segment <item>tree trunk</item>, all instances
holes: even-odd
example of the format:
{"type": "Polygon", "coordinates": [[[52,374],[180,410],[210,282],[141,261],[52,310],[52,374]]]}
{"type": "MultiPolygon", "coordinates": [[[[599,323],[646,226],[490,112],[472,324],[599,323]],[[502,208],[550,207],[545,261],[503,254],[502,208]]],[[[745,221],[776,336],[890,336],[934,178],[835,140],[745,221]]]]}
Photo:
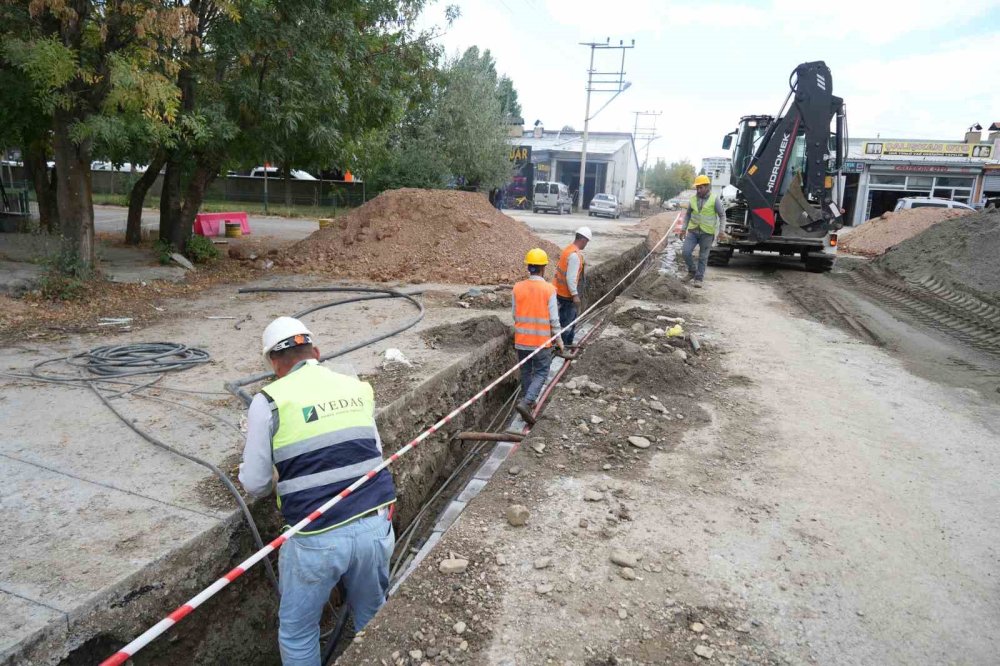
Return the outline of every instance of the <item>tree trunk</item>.
{"type": "Polygon", "coordinates": [[[96,267],[95,237],[90,170],[90,149],[88,141],[76,145],[70,135],[70,129],[75,120],[72,114],[60,111],[54,116],[53,147],[56,166],[56,200],[62,235],[68,249],[79,264],[71,272],[88,273],[96,267]]]}
{"type": "Polygon", "coordinates": [[[141,227],[143,206],[147,193],[154,183],[166,161],[166,152],[158,151],[150,162],[145,173],[136,181],[129,195],[129,205],[126,232],[126,244],[137,245],[141,243],[141,227]]]}
{"type": "Polygon", "coordinates": [[[220,163],[216,160],[199,161],[187,185],[182,210],[180,216],[180,225],[184,241],[176,246],[183,251],[187,241],[193,233],[193,223],[203,201],[207,188],[217,176],[220,168],[220,163]]]}
{"type": "Polygon", "coordinates": [[[161,191],[159,239],[178,248],[182,247],[184,239],[180,231],[182,202],[181,197],[181,165],[176,157],[172,157],[167,160],[161,191]]]}
{"type": "Polygon", "coordinates": [[[284,179],[285,197],[285,205],[290,209],[292,205],[291,173],[291,168],[289,164],[285,163],[282,170],[284,179]]]}
{"type": "Polygon", "coordinates": [[[24,147],[24,165],[28,176],[32,182],[38,204],[40,228],[44,233],[57,233],[60,229],[57,200],[57,187],[54,179],[55,173],[50,175],[47,165],[46,153],[41,142],[32,142],[24,147]]]}

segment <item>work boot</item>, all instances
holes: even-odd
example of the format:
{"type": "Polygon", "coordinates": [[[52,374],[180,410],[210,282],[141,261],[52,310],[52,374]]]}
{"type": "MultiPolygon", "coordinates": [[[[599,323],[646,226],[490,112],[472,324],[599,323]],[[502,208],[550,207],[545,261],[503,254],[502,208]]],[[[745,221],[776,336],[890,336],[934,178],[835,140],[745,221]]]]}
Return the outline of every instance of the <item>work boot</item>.
{"type": "Polygon", "coordinates": [[[701,279],[695,279],[692,286],[695,288],[699,288],[699,289],[703,287],[703,280],[701,279]]]}
{"type": "Polygon", "coordinates": [[[691,281],[695,278],[695,274],[694,273],[690,273],[680,279],[682,282],[687,283],[691,281]]]}
{"type": "Polygon", "coordinates": [[[524,400],[518,402],[515,408],[516,410],[528,425],[534,425],[536,421],[532,413],[532,408],[531,404],[524,400]]]}

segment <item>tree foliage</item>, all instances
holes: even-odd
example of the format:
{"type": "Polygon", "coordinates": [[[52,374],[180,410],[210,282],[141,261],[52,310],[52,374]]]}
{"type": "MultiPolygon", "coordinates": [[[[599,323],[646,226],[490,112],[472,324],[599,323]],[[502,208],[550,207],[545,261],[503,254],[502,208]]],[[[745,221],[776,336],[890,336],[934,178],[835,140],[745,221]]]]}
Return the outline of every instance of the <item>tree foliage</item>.
{"type": "Polygon", "coordinates": [[[449,182],[465,187],[487,189],[501,185],[508,180],[510,173],[507,136],[509,118],[521,114],[516,92],[509,78],[497,74],[495,61],[489,51],[480,52],[477,47],[471,47],[459,57],[444,61],[439,71],[426,101],[412,107],[394,131],[371,141],[385,140],[384,149],[374,148],[384,159],[374,159],[364,172],[377,190],[403,186],[420,187],[442,187],[449,182]]]}
{"type": "Polygon", "coordinates": [[[685,190],[691,188],[695,175],[695,168],[689,161],[685,160],[668,164],[662,160],[658,160],[652,168],[646,178],[646,188],[662,200],[673,198],[685,190]]]}

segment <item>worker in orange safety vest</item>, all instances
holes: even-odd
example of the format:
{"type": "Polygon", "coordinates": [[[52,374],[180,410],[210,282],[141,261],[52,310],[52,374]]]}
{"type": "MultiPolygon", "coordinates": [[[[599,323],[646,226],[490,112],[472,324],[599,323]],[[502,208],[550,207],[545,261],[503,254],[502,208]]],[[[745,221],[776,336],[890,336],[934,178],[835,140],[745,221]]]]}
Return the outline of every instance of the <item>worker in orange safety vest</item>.
{"type": "MultiPolygon", "coordinates": [[[[544,273],[548,260],[547,254],[543,249],[533,248],[527,254],[524,260],[530,277],[515,284],[512,293],[512,311],[514,322],[514,347],[519,360],[523,360],[538,348],[542,349],[521,366],[522,399],[516,405],[517,411],[530,426],[536,422],[533,413],[539,395],[546,379],[552,360],[551,338],[560,330],[556,293],[556,287],[545,280],[544,273]]],[[[555,337],[561,353],[565,351],[561,338],[555,337]]]]}
{"type": "Polygon", "coordinates": [[[556,288],[558,312],[562,330],[561,339],[566,347],[572,347],[576,327],[569,325],[576,320],[581,304],[581,293],[585,276],[583,251],[593,236],[589,227],[584,226],[576,229],[574,241],[563,249],[557,266],[554,282],[556,288]]]}

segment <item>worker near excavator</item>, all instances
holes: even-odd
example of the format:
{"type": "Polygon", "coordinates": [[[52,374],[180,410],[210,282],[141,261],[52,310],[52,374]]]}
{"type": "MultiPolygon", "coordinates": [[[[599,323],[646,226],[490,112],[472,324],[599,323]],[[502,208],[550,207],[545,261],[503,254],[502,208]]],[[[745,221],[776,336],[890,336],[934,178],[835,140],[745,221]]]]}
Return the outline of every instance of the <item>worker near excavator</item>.
{"type": "MultiPolygon", "coordinates": [[[[264,358],[278,377],[253,398],[249,408],[247,437],[238,479],[249,494],[259,497],[276,490],[278,505],[287,526],[295,525],[383,462],[381,441],[374,419],[374,397],[371,385],[348,375],[336,373],[320,365],[313,335],[300,320],[280,316],[265,328],[262,338],[264,358]]],[[[389,583],[389,561],[395,542],[390,509],[396,499],[393,478],[384,468],[289,539],[280,550],[279,565],[280,604],[279,611],[279,645],[283,666],[320,666],[320,618],[334,586],[343,579],[357,632],[361,630],[384,603],[389,583]]]]}
{"type": "MultiPolygon", "coordinates": [[[[536,247],[527,252],[525,262],[529,277],[516,283],[512,292],[512,311],[514,322],[514,347],[519,360],[523,360],[536,350],[540,350],[521,366],[522,396],[515,409],[530,426],[536,422],[533,413],[552,361],[552,344],[550,340],[560,329],[560,323],[555,286],[545,280],[544,274],[548,261],[548,253],[536,247]]],[[[561,352],[565,349],[561,338],[556,336],[556,342],[561,352]]]]}
{"type": "Polygon", "coordinates": [[[563,249],[556,270],[554,281],[556,291],[562,342],[568,348],[572,348],[575,334],[575,325],[570,325],[576,320],[581,304],[580,292],[583,287],[585,262],[583,252],[593,235],[589,227],[584,226],[576,229],[574,241],[563,249]]]}
{"type": "Polygon", "coordinates": [[[717,234],[720,222],[726,218],[721,199],[711,192],[711,181],[707,175],[698,175],[694,182],[696,194],[690,199],[683,226],[679,235],[684,244],[682,252],[688,273],[682,280],[687,283],[693,281],[693,287],[702,288],[711,248],[717,234]],[[692,255],[697,246],[699,253],[697,266],[692,255]]]}

